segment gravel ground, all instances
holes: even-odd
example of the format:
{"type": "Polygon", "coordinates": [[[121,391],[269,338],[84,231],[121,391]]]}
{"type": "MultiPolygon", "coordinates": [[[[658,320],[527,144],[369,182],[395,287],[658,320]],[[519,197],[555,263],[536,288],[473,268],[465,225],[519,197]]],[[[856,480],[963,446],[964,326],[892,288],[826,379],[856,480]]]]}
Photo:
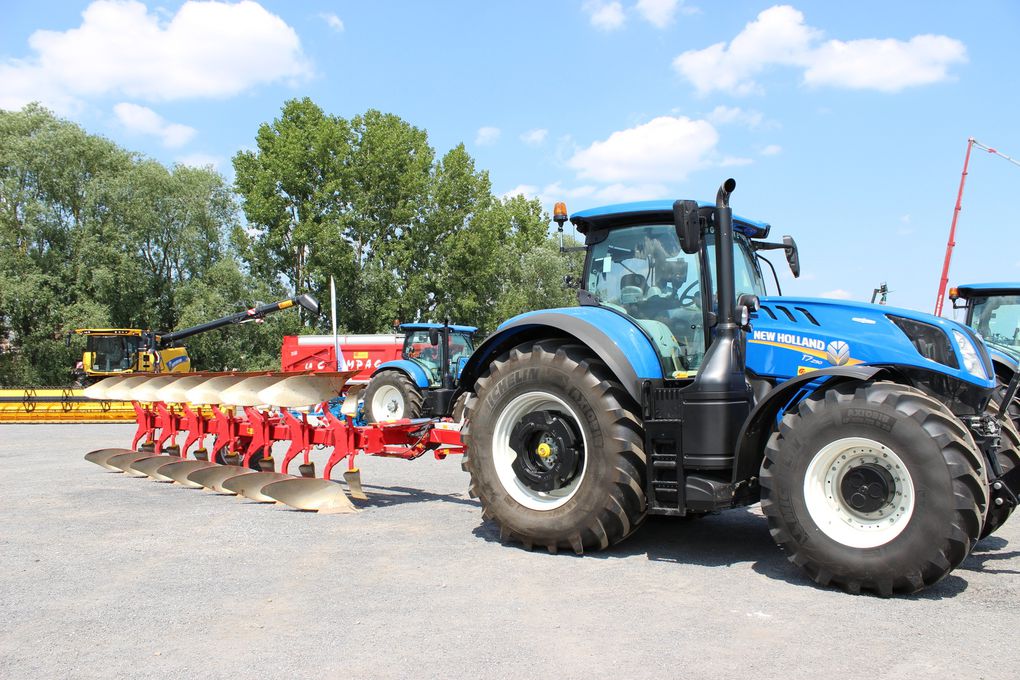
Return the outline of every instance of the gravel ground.
{"type": "Polygon", "coordinates": [[[466,495],[467,478],[456,461],[359,459],[370,500],[357,515],[314,515],[107,472],[81,459],[88,450],[127,444],[132,428],[125,425],[0,425],[0,678],[144,678],[434,677],[439,678],[574,677],[793,678],[1008,678],[1020,664],[1014,635],[1020,621],[1020,520],[1013,520],[985,542],[951,576],[917,596],[886,600],[815,587],[778,552],[756,507],[692,521],[653,519],[621,547],[593,556],[552,555],[499,545],[496,529],[482,522],[478,505],[466,495]]]}

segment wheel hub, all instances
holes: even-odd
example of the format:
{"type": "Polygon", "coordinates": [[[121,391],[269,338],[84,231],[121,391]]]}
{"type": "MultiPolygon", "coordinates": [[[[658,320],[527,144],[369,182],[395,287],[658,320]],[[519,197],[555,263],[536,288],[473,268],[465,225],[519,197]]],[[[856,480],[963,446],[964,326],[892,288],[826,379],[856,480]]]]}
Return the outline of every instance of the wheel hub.
{"type": "Polygon", "coordinates": [[[886,544],[900,534],[910,522],[915,506],[913,481],[905,463],[895,451],[884,443],[865,437],[848,437],[829,442],[812,457],[804,476],[804,500],[811,518],[823,533],[842,544],[857,548],[871,548],[886,544]]]}
{"type": "Polygon", "coordinates": [[[509,446],[516,455],[511,467],[520,481],[530,489],[542,492],[550,492],[568,485],[577,473],[580,459],[581,439],[570,419],[556,411],[535,411],[523,416],[510,433],[509,446]]]}
{"type": "Polygon", "coordinates": [[[885,468],[875,464],[865,463],[847,472],[840,485],[840,490],[843,500],[853,509],[861,513],[870,513],[878,511],[891,501],[895,485],[894,479],[885,468]]]}

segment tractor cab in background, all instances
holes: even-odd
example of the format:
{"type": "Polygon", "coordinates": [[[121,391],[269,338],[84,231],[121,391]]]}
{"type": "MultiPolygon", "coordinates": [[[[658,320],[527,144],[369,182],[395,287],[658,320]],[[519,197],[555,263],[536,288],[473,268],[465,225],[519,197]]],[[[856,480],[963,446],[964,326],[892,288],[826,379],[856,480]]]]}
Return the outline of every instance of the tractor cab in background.
{"type": "Polygon", "coordinates": [[[82,328],[68,333],[67,341],[69,346],[71,334],[84,336],[86,340],[82,358],[73,373],[74,381],[86,386],[104,378],[140,372],[175,373],[185,373],[191,370],[191,360],[185,347],[165,345],[159,342],[159,336],[152,332],[138,329],[82,328]]]}
{"type": "Polygon", "coordinates": [[[185,373],[191,371],[191,359],[186,348],[176,344],[186,338],[228,326],[262,320],[268,315],[297,306],[315,315],[319,314],[319,303],[312,295],[302,294],[276,303],[258,305],[252,308],[184,329],[166,333],[148,330],[120,328],[78,328],[67,334],[66,343],[70,347],[72,335],[85,336],[86,342],[81,361],[74,371],[74,380],[85,387],[103,378],[134,373],[185,373]]]}
{"type": "Polygon", "coordinates": [[[474,337],[477,327],[447,324],[431,323],[405,323],[398,327],[405,335],[401,359],[380,364],[375,370],[364,393],[365,417],[368,422],[385,422],[409,418],[449,416],[453,409],[453,400],[460,374],[474,350],[474,337]]]}
{"type": "Polygon", "coordinates": [[[1008,355],[1015,361],[1020,360],[1020,281],[1011,283],[985,283],[961,285],[950,289],[950,299],[953,303],[954,309],[966,309],[965,323],[979,332],[990,347],[1008,355]]]}
{"type": "MultiPolygon", "coordinates": [[[[1020,368],[1020,282],[961,284],[950,289],[949,296],[954,308],[966,310],[964,323],[979,333],[987,345],[997,384],[996,401],[1001,401],[1007,386],[1020,368]]],[[[1020,424],[1020,399],[1015,399],[1010,403],[1009,412],[1014,422],[1020,424]]]]}

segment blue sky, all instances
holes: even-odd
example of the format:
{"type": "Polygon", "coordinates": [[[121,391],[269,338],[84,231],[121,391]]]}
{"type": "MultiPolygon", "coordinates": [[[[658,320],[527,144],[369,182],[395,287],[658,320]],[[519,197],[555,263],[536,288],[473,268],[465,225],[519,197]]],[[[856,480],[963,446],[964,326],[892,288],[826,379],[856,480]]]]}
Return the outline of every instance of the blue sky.
{"type": "MultiPolygon", "coordinates": [[[[275,117],[287,98],[308,96],[329,112],[349,117],[372,107],[397,114],[427,131],[440,153],[461,141],[491,176],[496,193],[521,191],[550,202],[564,199],[571,211],[624,200],[655,198],[709,198],[727,175],[739,180],[733,204],[738,213],[773,223],[773,235],[794,234],[800,246],[804,275],[796,282],[784,276],[784,293],[867,300],[879,282],[889,282],[892,304],[931,311],[968,136],[1020,158],[1020,98],[1014,69],[1020,64],[1020,2],[795,2],[786,5],[746,0],[586,0],[494,2],[162,2],[36,0],[5,3],[0,31],[0,108],[15,108],[37,99],[95,132],[165,162],[211,163],[230,176],[230,156],[251,145],[258,125],[275,117]]],[[[979,151],[972,161],[951,275],[951,282],[1020,279],[1019,168],[979,151]]]]}

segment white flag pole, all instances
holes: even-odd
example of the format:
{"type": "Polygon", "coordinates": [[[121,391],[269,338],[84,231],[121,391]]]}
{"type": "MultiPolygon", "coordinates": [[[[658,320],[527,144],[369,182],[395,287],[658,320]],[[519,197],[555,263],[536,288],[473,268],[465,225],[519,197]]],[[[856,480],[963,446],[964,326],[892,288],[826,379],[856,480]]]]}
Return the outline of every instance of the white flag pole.
{"type": "Polygon", "coordinates": [[[334,346],[336,361],[336,370],[339,372],[345,370],[346,364],[341,351],[337,327],[337,310],[335,280],[331,274],[330,281],[331,309],[332,328],[334,340],[334,346]]]}

